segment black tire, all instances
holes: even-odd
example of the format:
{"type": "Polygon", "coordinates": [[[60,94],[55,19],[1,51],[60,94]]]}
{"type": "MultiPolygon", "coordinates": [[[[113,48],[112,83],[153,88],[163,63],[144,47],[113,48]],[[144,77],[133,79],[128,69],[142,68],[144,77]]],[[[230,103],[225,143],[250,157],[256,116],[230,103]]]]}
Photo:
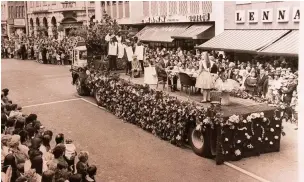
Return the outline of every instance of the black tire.
{"type": "Polygon", "coordinates": [[[82,85],[81,86],[80,79],[78,78],[75,83],[76,87],[76,88],[78,95],[83,96],[88,96],[89,94],[88,89],[82,85]]]}
{"type": "Polygon", "coordinates": [[[210,145],[210,135],[208,138],[208,135],[212,133],[208,132],[202,133],[199,131],[198,132],[194,126],[193,126],[189,128],[188,133],[188,138],[189,144],[191,147],[194,153],[200,156],[207,158],[214,158],[214,155],[212,155],[210,145]]]}
{"type": "Polygon", "coordinates": [[[189,144],[191,147],[194,153],[198,155],[203,157],[204,155],[205,138],[203,136],[201,133],[202,132],[196,131],[195,126],[194,128],[193,126],[189,128],[188,133],[188,138],[189,144]],[[202,136],[202,146],[198,146],[198,140],[197,142],[199,136],[202,136]]]}

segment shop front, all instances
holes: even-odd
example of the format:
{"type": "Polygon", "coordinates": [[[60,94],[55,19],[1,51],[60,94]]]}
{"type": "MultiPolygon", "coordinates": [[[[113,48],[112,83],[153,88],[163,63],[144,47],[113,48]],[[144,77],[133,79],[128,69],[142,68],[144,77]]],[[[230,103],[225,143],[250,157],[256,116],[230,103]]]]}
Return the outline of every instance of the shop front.
{"type": "Polygon", "coordinates": [[[219,50],[227,52],[238,58],[245,57],[240,55],[248,54],[253,56],[251,57],[266,57],[265,59],[277,58],[282,56],[293,59],[298,57],[298,48],[300,15],[299,2],[255,2],[242,4],[235,2],[225,2],[225,9],[225,28],[224,32],[199,46],[196,47],[203,50],[219,50]]]}
{"type": "Polygon", "coordinates": [[[24,35],[25,35],[26,31],[26,28],[25,19],[14,19],[13,30],[14,33],[20,37],[24,35]]]}
{"type": "Polygon", "coordinates": [[[148,43],[152,47],[157,47],[174,48],[181,47],[184,49],[193,49],[197,45],[201,44],[205,42],[214,36],[215,32],[214,26],[214,22],[210,20],[210,15],[211,14],[207,13],[202,15],[184,16],[176,16],[178,15],[171,16],[149,17],[143,20],[143,23],[147,25],[139,32],[137,34],[138,38],[143,42],[148,43]]]}

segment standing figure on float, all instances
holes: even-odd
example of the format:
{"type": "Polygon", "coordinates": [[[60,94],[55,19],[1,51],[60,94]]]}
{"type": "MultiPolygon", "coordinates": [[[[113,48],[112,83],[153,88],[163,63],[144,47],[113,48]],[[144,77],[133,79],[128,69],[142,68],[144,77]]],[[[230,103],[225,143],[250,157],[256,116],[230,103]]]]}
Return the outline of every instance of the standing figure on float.
{"type": "Polygon", "coordinates": [[[202,55],[201,60],[199,63],[199,76],[197,77],[196,86],[198,88],[202,89],[203,91],[203,100],[201,101],[202,103],[209,102],[210,102],[210,92],[212,88],[213,90],[214,85],[214,81],[212,76],[210,72],[211,63],[210,62],[209,57],[207,52],[203,52],[202,55]]]}

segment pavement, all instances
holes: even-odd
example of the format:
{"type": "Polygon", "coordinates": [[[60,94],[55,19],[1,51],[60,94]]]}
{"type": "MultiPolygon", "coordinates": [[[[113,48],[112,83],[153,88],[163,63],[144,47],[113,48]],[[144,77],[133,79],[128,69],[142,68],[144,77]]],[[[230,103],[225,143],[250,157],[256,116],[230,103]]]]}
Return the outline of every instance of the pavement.
{"type": "Polygon", "coordinates": [[[200,181],[217,182],[270,181],[277,182],[298,182],[297,137],[297,132],[292,124],[284,123],[286,136],[282,137],[280,152],[265,154],[258,157],[251,157],[235,162],[229,162],[224,165],[216,165],[215,161],[197,156],[189,149],[178,148],[144,131],[136,126],[126,123],[106,111],[95,106],[94,98],[86,97],[81,98],[77,95],[75,87],[71,83],[72,79],[68,66],[52,65],[45,65],[29,60],[1,59],[1,87],[10,89],[10,97],[13,101],[22,106],[25,113],[36,113],[39,119],[47,128],[52,130],[55,134],[64,133],[66,137],[73,139],[78,151],[83,150],[89,151],[89,163],[97,166],[97,181],[123,182],[134,181],[140,181],[174,182],[178,181],[193,182],[200,181]]]}

